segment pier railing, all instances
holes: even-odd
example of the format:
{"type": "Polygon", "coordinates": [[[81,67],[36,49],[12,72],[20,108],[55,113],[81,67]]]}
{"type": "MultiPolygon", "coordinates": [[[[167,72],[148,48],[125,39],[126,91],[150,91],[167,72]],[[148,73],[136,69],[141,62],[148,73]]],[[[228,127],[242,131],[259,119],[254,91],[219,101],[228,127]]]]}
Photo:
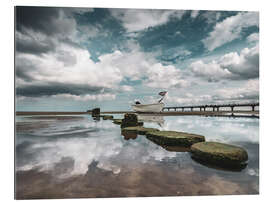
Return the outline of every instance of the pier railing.
{"type": "Polygon", "coordinates": [[[255,111],[255,107],[260,105],[259,104],[257,101],[257,103],[253,103],[239,104],[220,104],[202,105],[196,105],[184,106],[164,107],[162,111],[168,111],[172,110],[177,111],[182,110],[180,111],[185,111],[185,109],[190,109],[188,110],[193,111],[194,109],[198,109],[200,111],[205,111],[210,108],[213,111],[220,111],[220,108],[227,107],[231,108],[231,111],[234,111],[234,108],[237,107],[251,107],[250,111],[255,111]]]}

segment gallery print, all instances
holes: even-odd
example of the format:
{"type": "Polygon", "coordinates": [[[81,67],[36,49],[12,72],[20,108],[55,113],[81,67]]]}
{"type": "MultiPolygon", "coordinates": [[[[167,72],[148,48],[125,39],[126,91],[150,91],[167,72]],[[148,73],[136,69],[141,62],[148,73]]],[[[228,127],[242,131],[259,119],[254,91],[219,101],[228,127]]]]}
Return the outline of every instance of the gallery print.
{"type": "Polygon", "coordinates": [[[15,199],[47,199],[182,196],[259,194],[259,13],[250,11],[167,10],[155,9],[82,8],[54,7],[36,7],[20,6],[15,8],[15,170],[15,199]]]}

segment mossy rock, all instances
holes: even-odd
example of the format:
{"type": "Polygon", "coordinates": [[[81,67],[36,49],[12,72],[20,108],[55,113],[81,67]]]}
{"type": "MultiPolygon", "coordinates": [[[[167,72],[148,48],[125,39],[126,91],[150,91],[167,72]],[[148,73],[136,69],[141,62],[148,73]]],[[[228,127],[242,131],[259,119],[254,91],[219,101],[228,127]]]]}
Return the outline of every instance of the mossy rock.
{"type": "Polygon", "coordinates": [[[122,129],[122,132],[136,132],[137,134],[144,135],[148,132],[151,131],[159,131],[158,129],[152,128],[147,128],[140,126],[137,126],[133,127],[127,127],[122,129]]]}
{"type": "Polygon", "coordinates": [[[142,122],[124,122],[124,119],[121,124],[121,128],[131,127],[142,126],[143,126],[144,123],[142,122]]]}
{"type": "Polygon", "coordinates": [[[138,121],[137,115],[133,113],[126,113],[125,115],[124,113],[124,117],[123,121],[128,122],[137,123],[138,121]]]}
{"type": "Polygon", "coordinates": [[[200,143],[196,143],[191,146],[191,151],[193,158],[202,161],[206,163],[213,164],[224,167],[231,167],[235,168],[245,166],[248,159],[248,155],[245,149],[242,148],[237,146],[226,144],[215,142],[204,142],[200,143]]]}
{"type": "Polygon", "coordinates": [[[158,144],[162,145],[173,146],[184,146],[188,147],[195,143],[199,142],[203,142],[205,141],[205,137],[200,135],[191,134],[182,132],[172,131],[150,131],[146,133],[147,138],[158,144]]]}
{"type": "Polygon", "coordinates": [[[103,120],[113,120],[113,116],[109,115],[103,115],[102,118],[103,116],[103,120]]]}
{"type": "Polygon", "coordinates": [[[119,125],[123,124],[122,123],[122,119],[113,119],[113,123],[119,125]]]}

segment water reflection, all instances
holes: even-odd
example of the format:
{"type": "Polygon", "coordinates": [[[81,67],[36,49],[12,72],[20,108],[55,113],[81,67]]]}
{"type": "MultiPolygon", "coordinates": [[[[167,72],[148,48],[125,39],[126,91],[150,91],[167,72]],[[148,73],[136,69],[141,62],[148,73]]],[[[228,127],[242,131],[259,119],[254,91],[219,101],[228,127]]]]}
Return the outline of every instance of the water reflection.
{"type": "Polygon", "coordinates": [[[164,117],[162,116],[150,114],[138,114],[138,120],[141,121],[151,123],[156,123],[158,126],[163,127],[165,122],[164,117]]]}
{"type": "Polygon", "coordinates": [[[34,124],[35,119],[18,119],[16,137],[16,176],[18,180],[16,190],[22,197],[59,197],[99,197],[128,196],[192,195],[227,194],[256,194],[260,191],[258,186],[259,180],[259,119],[239,118],[233,119],[224,117],[174,116],[163,117],[163,127],[157,126],[156,122],[144,122],[144,127],[158,128],[162,130],[172,130],[204,135],[207,141],[217,141],[225,143],[238,145],[248,150],[249,160],[248,166],[237,173],[231,171],[204,165],[190,158],[189,150],[178,146],[169,146],[159,145],[143,136],[135,134],[122,134],[119,125],[113,124],[111,120],[95,122],[90,118],[86,116],[81,119],[64,119],[38,120],[39,125],[34,124]],[[68,183],[71,187],[63,187],[68,183]]]}
{"type": "Polygon", "coordinates": [[[248,163],[244,163],[237,165],[229,165],[218,163],[220,164],[214,163],[209,163],[209,161],[204,161],[206,160],[199,159],[196,157],[191,155],[192,160],[193,160],[198,163],[209,168],[212,168],[217,170],[226,171],[238,172],[241,171],[247,167],[248,163]]]}
{"type": "Polygon", "coordinates": [[[125,140],[133,139],[133,140],[137,138],[137,132],[129,131],[121,131],[122,137],[123,135],[125,140]]]}

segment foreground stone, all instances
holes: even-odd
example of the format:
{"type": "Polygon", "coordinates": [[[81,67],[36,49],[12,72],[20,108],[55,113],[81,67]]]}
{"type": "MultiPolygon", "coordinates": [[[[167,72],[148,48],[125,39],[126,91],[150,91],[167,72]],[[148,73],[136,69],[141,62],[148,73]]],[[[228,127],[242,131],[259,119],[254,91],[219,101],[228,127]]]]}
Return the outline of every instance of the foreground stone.
{"type": "Polygon", "coordinates": [[[136,126],[134,127],[127,127],[122,129],[122,133],[131,132],[136,133],[142,135],[144,135],[148,132],[153,131],[159,131],[158,129],[152,128],[147,128],[140,126],[136,126]]]}
{"type": "Polygon", "coordinates": [[[103,120],[113,120],[113,116],[109,115],[103,115],[102,118],[103,116],[103,120]]]}
{"type": "Polygon", "coordinates": [[[143,126],[143,122],[138,122],[138,119],[136,114],[132,113],[127,113],[124,115],[124,119],[123,119],[121,124],[121,128],[129,127],[142,126],[143,126]]]}
{"type": "Polygon", "coordinates": [[[203,142],[205,141],[205,137],[200,135],[191,134],[182,132],[172,131],[150,131],[146,133],[147,138],[158,144],[162,145],[173,146],[184,146],[188,147],[195,143],[199,142],[203,142]]]}
{"type": "Polygon", "coordinates": [[[113,123],[119,125],[123,124],[122,123],[122,119],[113,119],[113,123]]]}
{"type": "Polygon", "coordinates": [[[248,159],[248,155],[245,149],[242,148],[237,146],[226,144],[215,142],[200,142],[202,143],[197,143],[192,145],[191,148],[192,157],[200,161],[202,161],[206,163],[217,165],[223,167],[230,167],[234,168],[246,166],[246,162],[248,159]]]}

